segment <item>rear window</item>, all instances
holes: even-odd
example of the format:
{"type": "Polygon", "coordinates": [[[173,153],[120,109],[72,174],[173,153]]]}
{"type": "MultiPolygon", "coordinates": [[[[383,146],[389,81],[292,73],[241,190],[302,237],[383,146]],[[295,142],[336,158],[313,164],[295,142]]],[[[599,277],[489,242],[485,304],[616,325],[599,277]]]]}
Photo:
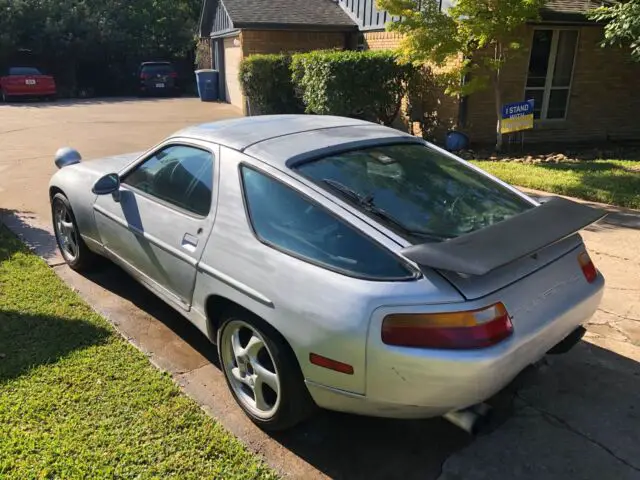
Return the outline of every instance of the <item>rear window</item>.
{"type": "Polygon", "coordinates": [[[320,186],[345,199],[376,220],[415,244],[452,238],[484,228],[530,209],[534,206],[516,194],[465,165],[425,145],[403,144],[349,151],[301,164],[294,169],[320,186]]]}
{"type": "Polygon", "coordinates": [[[36,75],[41,75],[41,73],[37,68],[29,67],[11,67],[8,72],[10,76],[36,75]]]}
{"type": "Polygon", "coordinates": [[[174,72],[174,68],[168,64],[156,64],[152,65],[146,65],[142,67],[142,72],[152,74],[158,74],[165,75],[174,72]]]}

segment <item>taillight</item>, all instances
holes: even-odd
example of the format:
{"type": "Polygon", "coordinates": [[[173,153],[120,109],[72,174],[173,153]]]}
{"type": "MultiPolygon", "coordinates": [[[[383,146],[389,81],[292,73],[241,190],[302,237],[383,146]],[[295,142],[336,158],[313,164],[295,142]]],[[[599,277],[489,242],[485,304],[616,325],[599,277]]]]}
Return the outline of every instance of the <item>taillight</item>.
{"type": "Polygon", "coordinates": [[[496,344],[510,336],[513,331],[513,326],[505,306],[501,302],[479,310],[440,313],[418,314],[391,314],[384,318],[382,326],[382,340],[385,344],[398,346],[445,349],[471,349],[488,347],[496,344]]]}
{"type": "Polygon", "coordinates": [[[578,261],[580,265],[585,278],[588,283],[593,283],[597,278],[597,271],[595,266],[588,253],[586,251],[578,254],[578,261]]]}
{"type": "Polygon", "coordinates": [[[140,79],[144,80],[151,77],[150,76],[150,75],[145,73],[141,73],[143,74],[140,74],[140,79]]]}
{"type": "Polygon", "coordinates": [[[177,78],[177,76],[178,76],[176,72],[172,72],[168,75],[172,78],[177,78]]]}

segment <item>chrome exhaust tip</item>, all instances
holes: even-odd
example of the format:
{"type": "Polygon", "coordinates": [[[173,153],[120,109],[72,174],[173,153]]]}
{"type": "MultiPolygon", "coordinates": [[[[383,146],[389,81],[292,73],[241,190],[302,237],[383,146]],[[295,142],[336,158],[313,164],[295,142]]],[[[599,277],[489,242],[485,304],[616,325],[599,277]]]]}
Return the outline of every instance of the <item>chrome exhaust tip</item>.
{"type": "Polygon", "coordinates": [[[448,413],[443,416],[448,421],[472,435],[476,435],[481,429],[484,426],[488,423],[491,407],[485,403],[481,403],[462,410],[454,411],[448,413]]]}

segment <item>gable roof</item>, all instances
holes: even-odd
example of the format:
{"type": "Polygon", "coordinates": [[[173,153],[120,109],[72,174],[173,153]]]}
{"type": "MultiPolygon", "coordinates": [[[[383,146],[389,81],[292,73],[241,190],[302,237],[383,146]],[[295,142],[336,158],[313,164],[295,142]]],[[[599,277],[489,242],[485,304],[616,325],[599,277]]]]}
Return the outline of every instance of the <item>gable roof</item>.
{"type": "Polygon", "coordinates": [[[585,21],[587,12],[598,7],[611,5],[616,2],[612,0],[548,0],[545,5],[541,10],[541,19],[548,21],[555,21],[559,22],[566,21],[570,22],[575,21],[585,21]]]}
{"type": "Polygon", "coordinates": [[[333,0],[204,0],[200,25],[200,36],[207,36],[217,30],[214,25],[220,21],[214,17],[221,15],[226,15],[230,24],[228,29],[232,30],[246,28],[258,28],[285,29],[289,28],[323,30],[357,30],[357,25],[341,7],[333,0]]]}

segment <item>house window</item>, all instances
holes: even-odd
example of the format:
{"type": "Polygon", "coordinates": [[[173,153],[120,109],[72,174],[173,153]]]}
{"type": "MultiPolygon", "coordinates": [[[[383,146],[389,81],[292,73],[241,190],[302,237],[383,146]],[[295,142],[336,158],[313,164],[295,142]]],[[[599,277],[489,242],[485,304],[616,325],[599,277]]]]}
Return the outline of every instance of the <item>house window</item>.
{"type": "Polygon", "coordinates": [[[578,30],[556,29],[535,29],[534,33],[528,72],[525,95],[526,99],[534,99],[534,119],[562,119],[566,118],[578,37],[578,30]]]}

